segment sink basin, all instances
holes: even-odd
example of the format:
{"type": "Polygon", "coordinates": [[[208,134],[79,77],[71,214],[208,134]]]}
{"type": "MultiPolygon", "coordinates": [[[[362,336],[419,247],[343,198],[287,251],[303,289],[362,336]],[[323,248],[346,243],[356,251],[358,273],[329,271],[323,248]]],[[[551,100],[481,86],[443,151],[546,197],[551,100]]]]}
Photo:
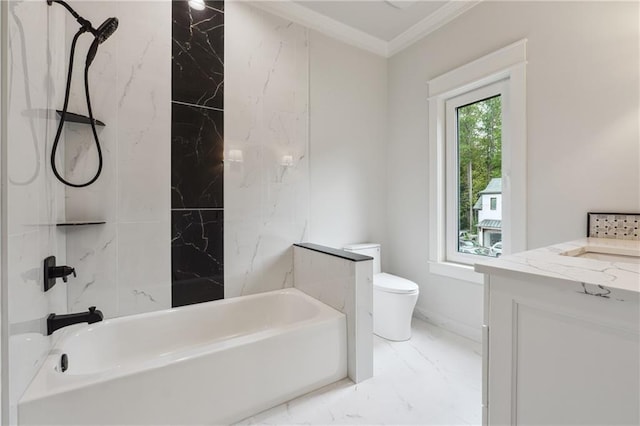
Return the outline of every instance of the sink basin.
{"type": "Polygon", "coordinates": [[[561,253],[560,254],[565,256],[585,258],[609,262],[618,262],[640,264],[640,251],[632,249],[602,246],[593,246],[589,245],[561,253]]]}

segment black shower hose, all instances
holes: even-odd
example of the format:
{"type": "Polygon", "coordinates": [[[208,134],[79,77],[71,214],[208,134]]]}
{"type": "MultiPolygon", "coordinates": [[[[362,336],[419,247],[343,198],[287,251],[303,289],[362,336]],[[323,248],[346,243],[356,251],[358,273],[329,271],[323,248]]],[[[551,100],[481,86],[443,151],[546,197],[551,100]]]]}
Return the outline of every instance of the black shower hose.
{"type": "Polygon", "coordinates": [[[88,186],[95,182],[101,174],[103,165],[103,161],[101,149],[92,112],[89,89],[88,76],[89,64],[85,65],[84,75],[85,83],[85,89],[87,108],[98,157],[98,167],[96,173],[93,178],[86,182],[81,184],[74,184],[64,179],[58,172],[55,160],[56,153],[63,127],[65,122],[69,99],[75,50],[77,41],[80,35],[88,30],[81,28],[75,35],[72,41],[70,52],[69,64],[64,102],[61,116],[52,148],[51,159],[52,170],[57,179],[64,184],[71,187],[80,188],[88,186]]]}

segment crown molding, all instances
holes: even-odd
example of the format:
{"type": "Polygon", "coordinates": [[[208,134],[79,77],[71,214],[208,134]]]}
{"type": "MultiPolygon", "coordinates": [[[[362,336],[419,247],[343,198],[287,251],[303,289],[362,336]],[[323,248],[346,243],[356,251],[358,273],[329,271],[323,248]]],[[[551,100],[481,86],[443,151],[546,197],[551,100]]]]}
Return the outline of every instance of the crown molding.
{"type": "Polygon", "coordinates": [[[480,3],[483,0],[455,1],[452,0],[447,3],[425,18],[414,25],[404,32],[397,36],[388,43],[387,50],[387,56],[389,57],[399,52],[458,17],[480,3]]]}
{"type": "Polygon", "coordinates": [[[251,5],[281,17],[322,33],[346,43],[384,57],[388,57],[388,42],[368,34],[296,3],[290,0],[280,0],[278,1],[248,1],[251,5]]]}
{"type": "Polygon", "coordinates": [[[439,9],[388,42],[364,32],[298,4],[291,0],[266,1],[256,0],[246,1],[253,6],[327,35],[348,44],[387,58],[397,53],[456,18],[482,1],[483,0],[451,0],[439,9]]]}

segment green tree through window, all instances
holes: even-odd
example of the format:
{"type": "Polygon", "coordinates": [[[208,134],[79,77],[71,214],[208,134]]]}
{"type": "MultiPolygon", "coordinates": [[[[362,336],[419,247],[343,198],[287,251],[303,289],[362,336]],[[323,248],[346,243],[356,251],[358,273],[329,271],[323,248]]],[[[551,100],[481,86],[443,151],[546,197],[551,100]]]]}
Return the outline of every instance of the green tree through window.
{"type": "Polygon", "coordinates": [[[502,149],[502,113],[501,98],[500,95],[457,108],[458,142],[459,192],[458,196],[459,204],[459,230],[469,230],[472,234],[476,232],[477,219],[474,214],[473,207],[478,199],[478,193],[484,189],[492,178],[501,177],[502,149]]]}

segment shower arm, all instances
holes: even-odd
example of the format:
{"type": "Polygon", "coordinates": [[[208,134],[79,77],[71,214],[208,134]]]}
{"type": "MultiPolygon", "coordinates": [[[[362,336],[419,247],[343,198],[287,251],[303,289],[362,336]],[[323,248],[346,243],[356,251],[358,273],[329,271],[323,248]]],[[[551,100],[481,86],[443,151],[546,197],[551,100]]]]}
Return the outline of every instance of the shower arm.
{"type": "Polygon", "coordinates": [[[96,31],[92,26],[91,22],[82,17],[70,6],[66,2],[62,0],[46,0],[48,5],[50,6],[54,3],[57,3],[61,5],[74,17],[84,30],[90,32],[96,36],[96,31]]]}

